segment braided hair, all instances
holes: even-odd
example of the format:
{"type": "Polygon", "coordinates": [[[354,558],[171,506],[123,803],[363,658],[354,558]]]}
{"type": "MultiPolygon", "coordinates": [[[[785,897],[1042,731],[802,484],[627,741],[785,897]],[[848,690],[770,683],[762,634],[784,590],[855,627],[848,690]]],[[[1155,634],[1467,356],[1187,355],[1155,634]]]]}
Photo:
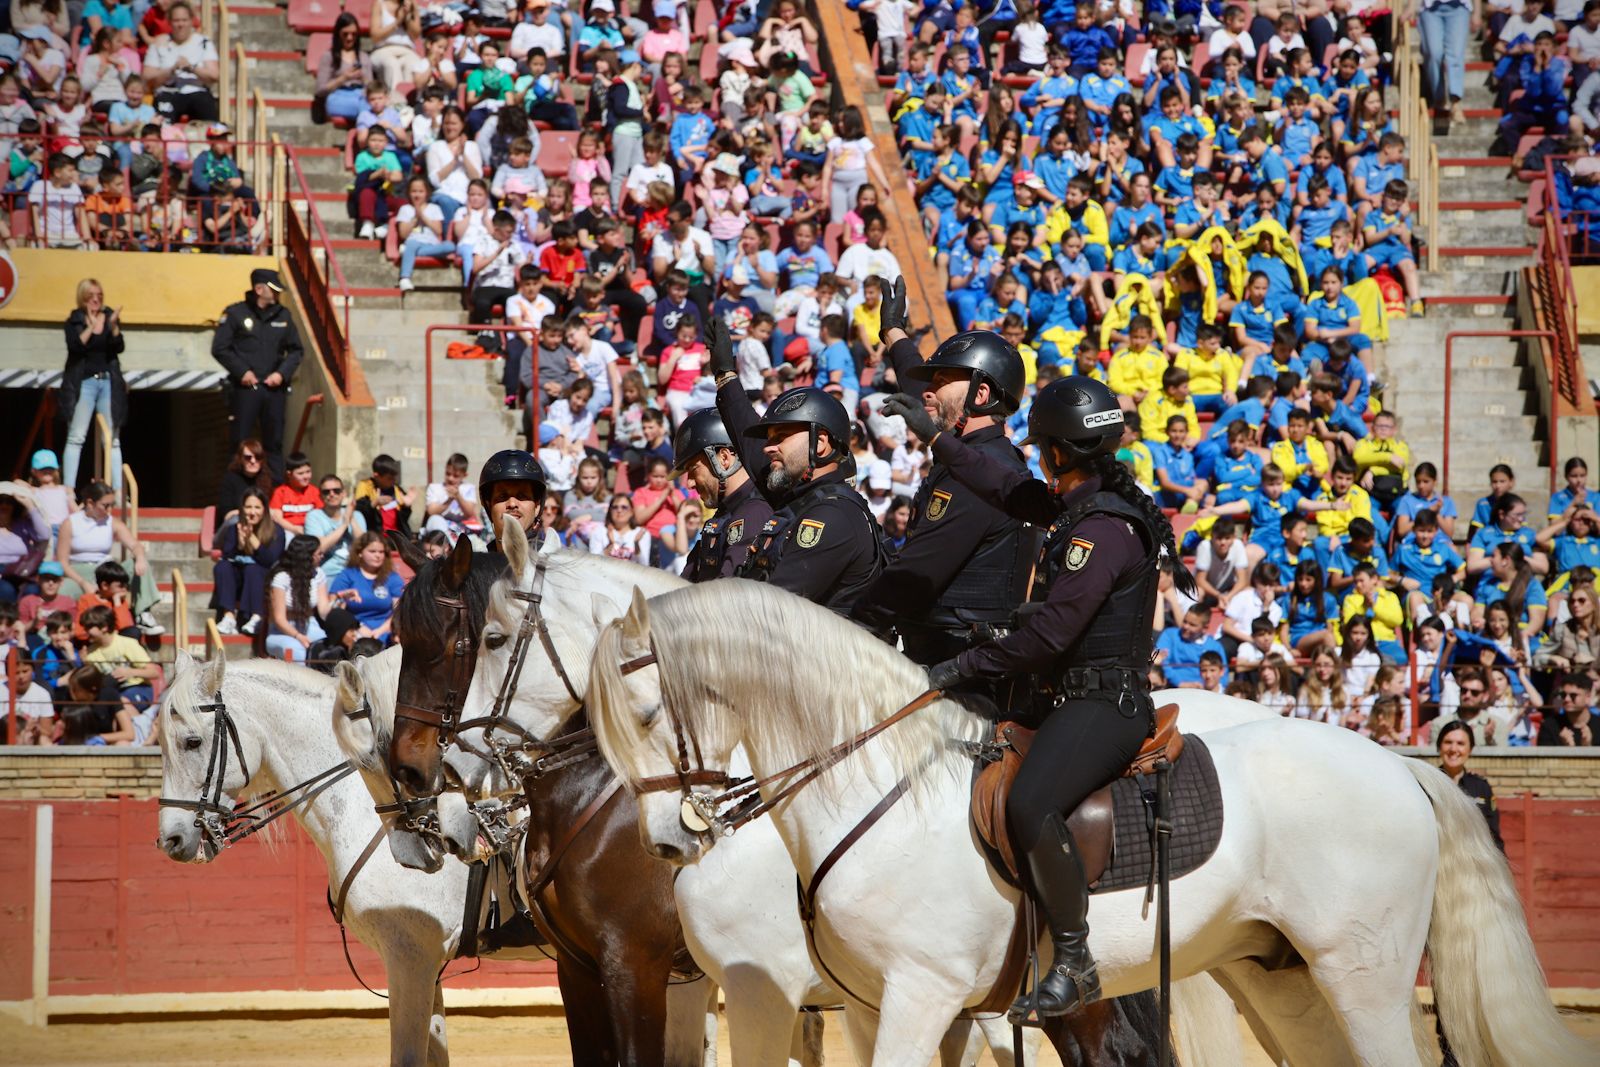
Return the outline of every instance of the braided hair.
{"type": "Polygon", "coordinates": [[[1187,596],[1194,597],[1197,591],[1194,577],[1182,563],[1170,522],[1165,514],[1152,498],[1140,488],[1128,466],[1116,459],[1114,453],[1093,457],[1087,465],[1088,472],[1100,478],[1103,490],[1114,494],[1141,510],[1155,533],[1157,541],[1158,565],[1169,573],[1176,588],[1187,596]]]}

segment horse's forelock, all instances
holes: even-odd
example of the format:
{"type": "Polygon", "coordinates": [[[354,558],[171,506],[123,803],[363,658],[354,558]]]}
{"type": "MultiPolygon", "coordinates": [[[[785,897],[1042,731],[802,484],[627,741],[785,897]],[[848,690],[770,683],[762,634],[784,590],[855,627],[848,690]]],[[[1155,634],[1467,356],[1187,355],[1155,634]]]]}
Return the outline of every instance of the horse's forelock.
{"type": "MultiPolygon", "coordinates": [[[[442,640],[444,611],[435,601],[441,593],[449,557],[430,561],[418,570],[395,605],[395,626],[403,643],[442,640]]],[[[507,561],[498,553],[475,553],[459,594],[465,603],[472,639],[481,633],[495,583],[507,572],[507,561]]]]}

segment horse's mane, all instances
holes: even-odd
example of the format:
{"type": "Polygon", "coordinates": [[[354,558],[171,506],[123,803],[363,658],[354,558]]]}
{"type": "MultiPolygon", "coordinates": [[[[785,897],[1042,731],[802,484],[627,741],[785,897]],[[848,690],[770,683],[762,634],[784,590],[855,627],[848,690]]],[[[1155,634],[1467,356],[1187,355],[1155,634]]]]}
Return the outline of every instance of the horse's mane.
{"type": "MultiPolygon", "coordinates": [[[[442,576],[449,561],[449,556],[429,561],[418,569],[394,607],[394,623],[397,634],[438,633],[440,629],[438,618],[439,608],[434,602],[442,584],[442,576]]],[[[461,591],[467,610],[471,632],[470,637],[475,640],[482,630],[493,584],[506,572],[507,565],[505,557],[497,553],[474,553],[461,591]]]]}
{"type": "Polygon", "coordinates": [[[375,737],[387,738],[392,737],[396,694],[402,659],[400,646],[396,643],[378,655],[363,657],[354,662],[362,678],[368,707],[371,713],[371,724],[375,737]]]}
{"type": "MultiPolygon", "coordinates": [[[[729,708],[737,708],[745,740],[790,763],[820,753],[892,714],[928,688],[925,670],[840,615],[772,586],[733,579],[691,586],[650,600],[650,633],[658,659],[663,696],[689,729],[704,737],[724,736],[729,708]]],[[[620,768],[639,769],[646,733],[625,696],[625,680],[620,672],[621,624],[604,629],[595,654],[589,702],[590,718],[608,755],[620,768]]],[[[871,743],[887,756],[896,774],[918,781],[935,756],[953,751],[950,740],[978,740],[988,725],[952,700],[938,700],[879,736],[871,743]]]]}
{"type": "MultiPolygon", "coordinates": [[[[688,584],[685,579],[666,571],[577,549],[562,549],[543,557],[550,577],[578,581],[587,574],[592,575],[597,583],[613,584],[619,588],[636,586],[649,596],[684,587],[688,584]]],[[[520,603],[508,605],[503,603],[520,584],[521,576],[501,572],[490,588],[490,600],[497,610],[517,615],[523,610],[520,603]]],[[[591,618],[591,607],[587,603],[573,606],[586,622],[591,618]]],[[[562,592],[563,581],[558,580],[552,591],[558,594],[562,592]]],[[[552,617],[552,623],[559,623],[562,619],[552,617]]],[[[482,619],[480,615],[478,626],[481,633],[482,619]]]]}

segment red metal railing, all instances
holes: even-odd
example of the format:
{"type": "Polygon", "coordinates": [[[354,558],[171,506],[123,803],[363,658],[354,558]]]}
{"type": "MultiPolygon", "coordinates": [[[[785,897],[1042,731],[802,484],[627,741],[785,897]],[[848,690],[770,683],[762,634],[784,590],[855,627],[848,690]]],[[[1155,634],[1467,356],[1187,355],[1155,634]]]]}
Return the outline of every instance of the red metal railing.
{"type": "Polygon", "coordinates": [[[313,410],[318,406],[324,403],[326,397],[321,393],[315,393],[307,397],[304,403],[291,451],[301,452],[303,439],[308,427],[309,418],[313,410]]]}
{"type": "Polygon", "coordinates": [[[348,389],[350,350],[349,310],[351,300],[350,287],[344,276],[330,238],[316,210],[316,203],[294,148],[285,148],[296,190],[289,195],[304,199],[306,218],[302,221],[294,211],[284,210],[286,257],[291,275],[302,299],[308,323],[322,349],[329,372],[341,390],[348,389]],[[318,271],[314,252],[320,247],[326,267],[318,271]],[[341,297],[343,309],[334,307],[333,295],[336,291],[341,297]]]}
{"type": "MultiPolygon", "coordinates": [[[[1545,199],[1537,269],[1542,285],[1549,297],[1546,310],[1551,317],[1550,325],[1557,335],[1553,343],[1552,382],[1555,391],[1570,404],[1577,404],[1586,393],[1579,340],[1579,306],[1572,271],[1572,239],[1577,233],[1583,236],[1583,255],[1590,256],[1596,252],[1590,245],[1590,228],[1598,221],[1589,212],[1564,215],[1560,206],[1555,177],[1556,157],[1545,161],[1545,199]]],[[[1552,440],[1552,486],[1557,456],[1552,440]]],[[[1551,421],[1555,420],[1555,406],[1552,400],[1551,421]]]]}
{"type": "MultiPolygon", "coordinates": [[[[1453,348],[1456,340],[1470,338],[1493,338],[1514,339],[1539,338],[1549,341],[1554,349],[1561,343],[1556,330],[1462,330],[1449,332],[1445,339],[1443,413],[1443,438],[1440,468],[1441,492],[1449,494],[1452,406],[1453,362],[1453,348]]],[[[1549,439],[1551,490],[1553,494],[1556,472],[1559,467],[1558,454],[1556,403],[1553,396],[1549,421],[1549,439]]]]}
{"type": "MultiPolygon", "coordinates": [[[[539,368],[539,347],[537,339],[538,331],[519,326],[458,324],[432,324],[425,329],[425,425],[427,474],[430,481],[434,478],[434,414],[433,391],[434,337],[437,332],[451,332],[476,334],[485,332],[506,335],[514,333],[530,333],[535,336],[524,357],[532,361],[532,379],[537,384],[539,368]]],[[[531,407],[530,451],[537,450],[539,405],[535,404],[531,407]]]]}

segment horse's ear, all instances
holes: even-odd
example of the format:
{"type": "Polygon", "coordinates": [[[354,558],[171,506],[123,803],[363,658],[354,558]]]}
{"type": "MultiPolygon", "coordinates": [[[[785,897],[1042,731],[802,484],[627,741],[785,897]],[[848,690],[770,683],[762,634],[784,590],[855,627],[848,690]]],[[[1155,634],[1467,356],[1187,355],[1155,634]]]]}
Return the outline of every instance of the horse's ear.
{"type": "Polygon", "coordinates": [[[472,559],[474,552],[469,538],[463,536],[458,538],[456,543],[450,554],[446,559],[442,576],[442,584],[450,592],[457,592],[464,586],[471,568],[472,559]]]}
{"type": "Polygon", "coordinates": [[[354,662],[345,660],[337,663],[335,673],[337,688],[337,702],[340,708],[346,710],[353,709],[359,706],[365,693],[365,680],[360,670],[354,662]]]}
{"type": "Polygon", "coordinates": [[[174,664],[174,679],[184,675],[195,667],[195,660],[185,648],[180,645],[175,651],[174,664]]]}
{"type": "Polygon", "coordinates": [[[227,660],[225,655],[219,655],[207,661],[203,665],[200,682],[202,692],[208,696],[220,692],[224,681],[227,660]]]}
{"type": "Polygon", "coordinates": [[[525,532],[517,519],[508,514],[502,516],[500,535],[501,549],[507,561],[513,578],[519,581],[527,566],[532,552],[525,532]]]}
{"type": "Polygon", "coordinates": [[[592,596],[592,610],[593,620],[597,629],[601,629],[622,617],[623,609],[612,598],[603,593],[595,592],[592,596]]]}
{"type": "Polygon", "coordinates": [[[650,614],[646,597],[642,591],[635,585],[629,607],[623,618],[623,634],[625,638],[642,643],[647,639],[650,627],[650,614]]]}
{"type": "Polygon", "coordinates": [[[414,573],[428,562],[428,557],[418,541],[392,530],[386,536],[387,543],[414,573]]]}

